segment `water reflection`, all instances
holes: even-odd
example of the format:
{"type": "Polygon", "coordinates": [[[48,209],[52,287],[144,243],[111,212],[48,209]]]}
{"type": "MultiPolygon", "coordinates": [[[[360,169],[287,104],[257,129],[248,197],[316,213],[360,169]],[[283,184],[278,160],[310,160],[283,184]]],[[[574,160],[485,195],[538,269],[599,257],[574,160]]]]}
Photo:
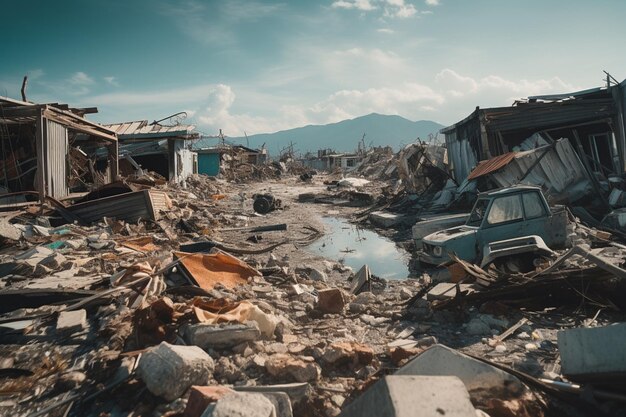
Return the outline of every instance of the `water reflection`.
{"type": "Polygon", "coordinates": [[[364,264],[368,264],[373,274],[386,279],[406,279],[409,275],[408,265],[409,255],[395,245],[392,241],[369,230],[359,229],[345,220],[336,218],[324,217],[323,220],[327,234],[309,247],[309,251],[334,260],[343,260],[344,264],[353,268],[356,273],[364,264]]]}

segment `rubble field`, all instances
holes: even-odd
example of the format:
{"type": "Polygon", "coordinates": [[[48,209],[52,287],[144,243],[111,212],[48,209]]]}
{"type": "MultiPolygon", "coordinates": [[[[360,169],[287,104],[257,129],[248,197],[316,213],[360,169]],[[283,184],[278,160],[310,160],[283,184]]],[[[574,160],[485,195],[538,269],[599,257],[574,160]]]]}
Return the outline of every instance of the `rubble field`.
{"type": "MultiPolygon", "coordinates": [[[[411,261],[411,279],[385,280],[370,271],[366,259],[358,270],[308,251],[307,247],[325,233],[322,215],[344,218],[388,236],[413,254],[416,248],[408,225],[416,215],[405,209],[403,222],[370,221],[368,216],[377,209],[404,204],[392,179],[319,174],[303,178],[297,174],[267,179],[223,180],[192,174],[185,186],[128,179],[123,183],[133,189],[87,198],[81,207],[69,210],[35,203],[0,213],[0,299],[0,415],[13,416],[379,416],[606,416],[626,415],[624,320],[626,247],[570,216],[571,247],[555,252],[552,259],[525,272],[483,268],[458,258],[442,269],[424,268],[411,261]],[[164,194],[160,207],[152,203],[154,216],[124,221],[89,207],[89,202],[134,195],[154,196],[164,194]],[[258,196],[268,196],[259,215],[258,196]],[[99,216],[98,221],[86,222],[85,215],[99,216]]],[[[118,200],[108,210],[131,203],[118,200]]]]}

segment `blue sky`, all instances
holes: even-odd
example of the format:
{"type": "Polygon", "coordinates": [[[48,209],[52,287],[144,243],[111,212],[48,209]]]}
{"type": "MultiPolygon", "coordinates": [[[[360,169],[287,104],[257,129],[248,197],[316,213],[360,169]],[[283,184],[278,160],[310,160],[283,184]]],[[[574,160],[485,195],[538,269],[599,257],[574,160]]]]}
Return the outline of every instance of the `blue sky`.
{"type": "Polygon", "coordinates": [[[90,118],[102,122],[161,118],[185,110],[203,133],[214,134],[221,128],[228,136],[269,132],[310,124],[325,124],[370,113],[397,114],[412,120],[430,119],[448,125],[468,115],[476,107],[510,105],[516,98],[602,86],[603,68],[620,80],[626,78],[626,56],[622,52],[626,35],[626,1],[535,0],[393,0],[263,1],[58,0],[22,0],[5,2],[2,7],[2,63],[0,67],[0,95],[18,98],[22,76],[29,74],[28,99],[37,102],[64,102],[74,106],[98,106],[100,113],[90,118]]]}

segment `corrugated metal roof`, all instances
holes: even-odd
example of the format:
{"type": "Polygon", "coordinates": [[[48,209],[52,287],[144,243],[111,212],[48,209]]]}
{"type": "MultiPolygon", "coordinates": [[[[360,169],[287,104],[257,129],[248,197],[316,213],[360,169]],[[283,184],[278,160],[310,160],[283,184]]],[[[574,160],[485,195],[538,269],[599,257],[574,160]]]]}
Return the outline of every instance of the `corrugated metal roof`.
{"type": "Polygon", "coordinates": [[[467,179],[470,180],[483,176],[496,171],[502,168],[507,165],[515,158],[516,152],[509,152],[502,155],[493,158],[488,160],[480,161],[473,171],[468,175],[467,179]]]}
{"type": "Polygon", "coordinates": [[[138,121],[133,121],[103,125],[113,130],[117,133],[119,138],[150,138],[172,136],[191,135],[196,126],[190,125],[184,125],[166,126],[158,124],[149,124],[147,120],[142,120],[138,121]]]}

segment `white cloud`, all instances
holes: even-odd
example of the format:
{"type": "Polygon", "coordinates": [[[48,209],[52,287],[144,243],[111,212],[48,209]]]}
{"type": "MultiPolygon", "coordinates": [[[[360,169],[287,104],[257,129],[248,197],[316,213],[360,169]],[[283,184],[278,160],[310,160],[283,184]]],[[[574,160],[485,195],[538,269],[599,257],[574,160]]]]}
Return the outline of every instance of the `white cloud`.
{"type": "Polygon", "coordinates": [[[388,5],[384,11],[384,17],[395,18],[408,18],[414,16],[417,12],[417,10],[413,4],[407,3],[403,0],[386,0],[388,5]]]}
{"type": "Polygon", "coordinates": [[[364,11],[368,11],[375,10],[377,7],[372,4],[369,0],[339,0],[332,3],[331,7],[335,8],[350,9],[354,9],[364,11]]]}
{"type": "Polygon", "coordinates": [[[425,0],[426,5],[431,6],[436,6],[440,5],[440,0],[425,0]]]}
{"type": "Polygon", "coordinates": [[[351,9],[362,11],[371,11],[379,9],[379,4],[382,8],[382,15],[387,18],[407,18],[415,16],[418,11],[414,5],[403,0],[336,0],[331,5],[332,8],[351,9]]]}
{"type": "Polygon", "coordinates": [[[77,71],[79,72],[75,72],[70,78],[69,81],[70,83],[75,85],[82,86],[90,85],[94,84],[94,80],[89,76],[85,73],[81,71],[77,71]]]}
{"type": "Polygon", "coordinates": [[[107,76],[103,77],[104,81],[110,85],[117,87],[119,87],[119,82],[118,82],[116,77],[112,76],[107,76]]]}
{"type": "Polygon", "coordinates": [[[391,29],[387,28],[380,28],[376,30],[378,31],[376,32],[387,34],[391,34],[395,33],[395,31],[391,29]]]}

